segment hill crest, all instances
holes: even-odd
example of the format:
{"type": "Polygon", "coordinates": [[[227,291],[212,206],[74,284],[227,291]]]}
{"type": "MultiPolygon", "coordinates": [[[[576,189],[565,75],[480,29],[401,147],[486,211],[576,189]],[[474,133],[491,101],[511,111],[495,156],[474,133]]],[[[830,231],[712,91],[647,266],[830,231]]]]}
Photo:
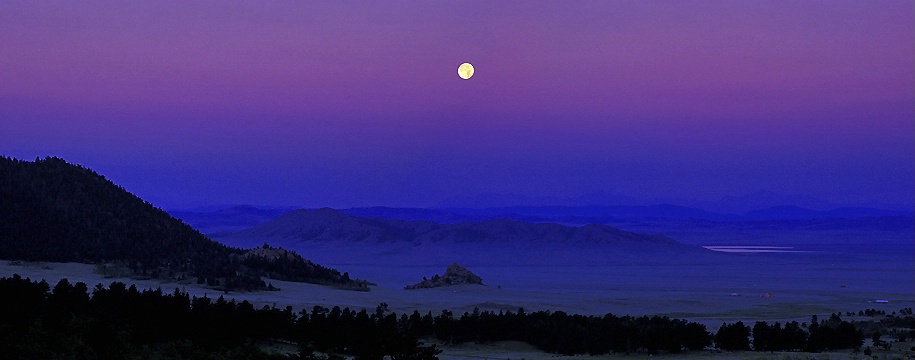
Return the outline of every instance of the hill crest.
{"type": "Polygon", "coordinates": [[[336,270],[322,267],[297,257],[274,260],[243,256],[245,250],[229,247],[211,240],[194,229],[89,169],[52,157],[31,162],[0,156],[0,258],[11,260],[98,263],[120,263],[136,276],[174,280],[195,280],[215,287],[250,290],[266,288],[261,276],[270,276],[278,279],[336,285],[352,285],[353,281],[346,279],[336,270]]]}
{"type": "Polygon", "coordinates": [[[296,210],[278,218],[238,232],[219,235],[224,237],[303,242],[384,243],[403,243],[426,244],[430,243],[541,244],[568,244],[587,245],[688,247],[665,236],[640,234],[626,231],[606,225],[594,224],[576,227],[552,223],[536,223],[502,219],[443,224],[430,222],[381,219],[352,216],[337,210],[325,208],[314,210],[296,210]]]}

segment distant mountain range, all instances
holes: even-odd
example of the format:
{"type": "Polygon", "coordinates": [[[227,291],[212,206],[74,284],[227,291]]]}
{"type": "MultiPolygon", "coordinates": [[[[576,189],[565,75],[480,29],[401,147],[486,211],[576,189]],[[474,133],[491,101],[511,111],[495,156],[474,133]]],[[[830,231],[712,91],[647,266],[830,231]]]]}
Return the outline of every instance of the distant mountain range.
{"type": "Polygon", "coordinates": [[[901,211],[885,210],[861,207],[848,207],[836,208],[828,210],[815,210],[803,208],[795,206],[778,206],[769,208],[751,211],[744,213],[741,220],[798,220],[821,219],[850,219],[866,217],[913,217],[913,211],[901,211]]]}
{"type": "MultiPolygon", "coordinates": [[[[126,275],[181,281],[194,281],[225,289],[267,289],[261,275],[281,280],[309,282],[353,288],[366,289],[364,283],[352,280],[336,271],[313,263],[293,253],[265,246],[255,250],[232,248],[209,239],[196,230],[123,189],[91,170],[70,164],[59,158],[49,158],[32,162],[0,157],[0,259],[11,260],[96,263],[107,267],[112,266],[124,269],[126,275]]],[[[258,212],[254,208],[245,212],[258,212]]]]}
{"type": "Polygon", "coordinates": [[[650,200],[637,198],[627,195],[598,192],[565,197],[529,196],[513,194],[485,193],[452,197],[429,207],[443,209],[534,207],[624,207],[655,206],[659,204],[666,204],[721,214],[733,214],[740,215],[748,212],[776,207],[795,207],[819,211],[826,211],[838,208],[875,208],[907,212],[911,213],[913,208],[911,201],[897,204],[839,204],[804,195],[792,194],[782,194],[771,191],[759,191],[739,196],[726,196],[716,200],[703,200],[672,198],[661,198],[650,200]]]}
{"type": "Polygon", "coordinates": [[[367,243],[448,244],[478,244],[482,245],[507,244],[530,246],[567,245],[597,245],[620,249],[633,248],[659,250],[666,248],[690,248],[665,236],[639,234],[625,231],[606,225],[593,224],[578,227],[566,226],[553,223],[535,223],[501,219],[443,224],[426,221],[411,221],[352,216],[341,211],[326,208],[315,210],[296,210],[248,229],[237,232],[216,234],[217,238],[242,238],[291,242],[337,242],[343,244],[367,243]]]}
{"type": "Polygon", "coordinates": [[[173,216],[180,219],[185,222],[191,224],[197,229],[205,233],[232,231],[236,231],[251,227],[266,221],[279,217],[279,216],[295,209],[296,208],[260,208],[248,205],[240,205],[236,206],[207,209],[179,210],[168,212],[173,216]]]}
{"type": "MultiPolygon", "coordinates": [[[[913,217],[913,212],[885,210],[869,208],[839,208],[822,211],[790,206],[780,206],[761,209],[740,214],[716,213],[695,208],[666,204],[645,206],[589,206],[567,207],[555,206],[533,207],[516,207],[473,209],[442,209],[447,213],[476,217],[510,216],[546,219],[561,219],[566,218],[589,219],[662,219],[691,220],[707,220],[723,222],[744,221],[825,219],[844,219],[866,217],[913,217]]],[[[364,214],[369,211],[359,209],[343,210],[364,214]]],[[[376,208],[374,211],[378,217],[385,217],[384,212],[376,208]]],[[[403,211],[394,211],[395,214],[403,211]]]]}
{"type": "MultiPolygon", "coordinates": [[[[665,221],[758,222],[771,222],[787,221],[786,226],[797,227],[809,222],[818,227],[828,226],[831,222],[833,227],[841,228],[845,224],[860,226],[864,223],[872,222],[881,226],[911,223],[913,216],[912,211],[898,211],[856,207],[837,208],[828,210],[816,210],[792,206],[779,206],[761,209],[739,214],[716,213],[694,208],[665,204],[645,206],[525,206],[473,209],[463,208],[441,209],[374,207],[343,209],[338,211],[356,217],[395,220],[424,221],[442,224],[453,224],[465,222],[479,222],[497,219],[539,223],[546,222],[581,225],[586,224],[611,224],[623,222],[651,220],[665,221]]],[[[212,213],[177,211],[171,213],[205,233],[230,232],[242,230],[279,217],[290,211],[283,209],[262,209],[246,205],[221,209],[212,213]]]]}

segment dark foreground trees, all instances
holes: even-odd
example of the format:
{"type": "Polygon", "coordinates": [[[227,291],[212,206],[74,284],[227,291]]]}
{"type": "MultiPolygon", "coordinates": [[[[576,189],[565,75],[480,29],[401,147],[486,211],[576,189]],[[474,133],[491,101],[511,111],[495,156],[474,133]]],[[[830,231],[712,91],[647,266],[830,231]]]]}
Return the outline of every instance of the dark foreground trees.
{"type": "Polygon", "coordinates": [[[750,334],[750,328],[746,326],[740,320],[734,324],[730,324],[724,323],[719,329],[714,338],[716,346],[720,349],[730,351],[741,351],[750,350],[750,342],[749,338],[750,334]]]}
{"type": "Polygon", "coordinates": [[[816,316],[812,318],[809,328],[809,335],[805,350],[816,352],[827,350],[837,349],[858,348],[863,344],[864,338],[864,334],[851,323],[841,319],[838,314],[834,314],[828,319],[817,323],[816,316]]]}
{"type": "MultiPolygon", "coordinates": [[[[810,326],[802,325],[795,321],[785,323],[783,327],[778,321],[772,324],[760,321],[755,323],[752,329],[752,348],[756,351],[796,351],[819,352],[827,350],[850,349],[857,349],[863,344],[864,334],[850,322],[842,320],[838,314],[833,314],[830,319],[818,322],[817,317],[813,315],[810,326]]],[[[724,323],[719,329],[715,336],[715,344],[719,349],[731,351],[750,350],[750,329],[741,322],[733,324],[724,323]]]]}
{"type": "Polygon", "coordinates": [[[295,314],[291,308],[262,307],[258,309],[246,300],[240,303],[222,298],[193,297],[176,289],[171,295],[157,290],[141,290],[115,281],[107,287],[99,285],[89,290],[84,283],[71,284],[63,279],[51,289],[49,284],[14,276],[10,278],[0,278],[0,298],[5,300],[0,307],[0,354],[3,359],[122,359],[145,358],[194,359],[318,359],[313,352],[285,355],[269,355],[262,352],[257,345],[260,340],[304,344],[303,349],[316,348],[352,355],[359,359],[380,360],[384,355],[396,359],[435,359],[439,351],[434,346],[426,347],[415,339],[404,334],[385,316],[367,315],[358,323],[311,321],[307,313],[295,314]],[[342,335],[332,338],[318,335],[332,332],[342,335]]]}
{"type": "Polygon", "coordinates": [[[436,359],[440,351],[434,346],[424,346],[419,339],[433,336],[446,343],[514,340],[527,342],[545,351],[566,354],[603,354],[613,352],[676,352],[701,349],[711,344],[711,336],[702,325],[665,317],[595,316],[570,315],[563,312],[469,312],[457,317],[447,310],[435,317],[431,312],[396,315],[383,303],[373,311],[316,307],[296,313],[291,308],[257,307],[246,301],[240,303],[222,298],[193,297],[182,291],[141,290],[118,282],[89,288],[83,283],[72,284],[63,279],[52,288],[45,282],[36,282],[14,276],[0,279],[0,299],[8,299],[0,308],[0,352],[5,359],[64,358],[105,359],[148,358],[152,357],[208,359],[228,358],[239,359],[293,358],[318,359],[314,352],[351,355],[358,360],[379,360],[387,356],[395,360],[436,359]],[[298,354],[275,356],[262,353],[256,344],[265,341],[297,343],[302,351],[298,354]]]}
{"type": "Polygon", "coordinates": [[[859,348],[863,343],[864,336],[852,323],[842,320],[835,314],[828,320],[818,322],[814,315],[811,324],[806,332],[796,321],[786,323],[783,328],[779,322],[770,325],[764,322],[757,322],[753,328],[753,348],[757,351],[802,351],[817,352],[828,350],[859,348]]]}
{"type": "MultiPolygon", "coordinates": [[[[711,337],[704,325],[660,316],[645,316],[637,317],[608,314],[602,317],[595,316],[571,315],[561,311],[553,312],[541,311],[528,314],[521,309],[517,313],[509,312],[496,313],[476,310],[456,318],[448,311],[444,311],[432,321],[435,338],[447,343],[482,342],[513,340],[526,342],[544,351],[566,355],[644,352],[657,353],[661,351],[676,353],[686,350],[699,350],[711,344],[711,337]]],[[[419,328],[423,326],[422,318],[415,316],[410,318],[411,328],[419,328]]]]}
{"type": "MultiPolygon", "coordinates": [[[[380,360],[386,357],[396,360],[436,359],[440,351],[434,346],[424,346],[419,339],[434,337],[445,343],[486,342],[509,340],[526,342],[548,352],[563,354],[651,353],[699,350],[711,345],[713,337],[703,325],[661,316],[587,316],[545,311],[492,312],[475,310],[458,316],[446,310],[438,314],[414,312],[400,315],[389,311],[386,304],[380,304],[374,311],[316,307],[295,313],[292,308],[257,307],[246,301],[238,302],[224,298],[194,297],[182,291],[141,290],[118,282],[91,287],[63,280],[54,285],[14,276],[0,280],[0,353],[4,359],[63,358],[101,359],[164,358],[221,359],[320,359],[319,353],[349,355],[358,360],[380,360]],[[299,345],[299,354],[267,355],[257,345],[266,341],[299,345]]],[[[757,322],[752,329],[752,347],[758,351],[819,351],[861,347],[863,335],[854,325],[834,315],[827,320],[811,322],[811,326],[757,322]]],[[[722,325],[714,339],[719,348],[727,350],[749,350],[751,329],[739,322],[722,325]]],[[[891,324],[915,325],[911,316],[891,324]]]]}

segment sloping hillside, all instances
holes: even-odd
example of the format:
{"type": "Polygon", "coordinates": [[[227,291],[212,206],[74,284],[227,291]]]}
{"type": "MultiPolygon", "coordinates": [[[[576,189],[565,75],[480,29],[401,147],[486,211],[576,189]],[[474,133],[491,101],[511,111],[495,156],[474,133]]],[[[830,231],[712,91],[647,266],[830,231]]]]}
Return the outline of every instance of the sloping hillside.
{"type": "Polygon", "coordinates": [[[249,255],[243,250],[225,246],[209,239],[192,228],[116,185],[93,171],[57,158],[49,158],[32,162],[0,157],[0,259],[35,261],[110,263],[125,267],[137,276],[182,280],[186,279],[225,288],[259,289],[266,286],[259,276],[270,274],[280,279],[349,286],[360,284],[344,277],[338,271],[326,268],[299,257],[283,258],[283,267],[269,266],[271,262],[249,255]]]}
{"type": "Polygon", "coordinates": [[[356,217],[331,209],[326,208],[315,210],[297,210],[240,232],[220,234],[225,237],[307,242],[324,242],[335,241],[353,243],[459,243],[496,244],[504,243],[523,244],[589,244],[622,247],[687,247],[665,236],[639,234],[625,231],[609,226],[598,224],[574,227],[550,223],[534,223],[506,220],[493,220],[452,224],[440,224],[424,221],[409,221],[356,217]]]}

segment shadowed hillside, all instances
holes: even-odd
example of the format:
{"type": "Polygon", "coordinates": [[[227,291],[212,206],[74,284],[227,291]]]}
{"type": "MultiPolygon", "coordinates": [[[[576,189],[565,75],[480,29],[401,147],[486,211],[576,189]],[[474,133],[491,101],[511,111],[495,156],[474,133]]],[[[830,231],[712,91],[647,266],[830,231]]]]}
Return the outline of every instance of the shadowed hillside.
{"type": "Polygon", "coordinates": [[[690,248],[665,236],[640,234],[624,231],[610,226],[594,224],[574,227],[551,223],[533,223],[509,220],[492,220],[451,224],[441,224],[425,221],[409,221],[356,217],[328,208],[314,210],[296,210],[275,219],[239,232],[219,234],[220,237],[281,240],[286,241],[322,242],[331,241],[373,243],[404,243],[427,244],[439,243],[554,245],[606,245],[611,247],[666,248],[690,248]]]}
{"type": "Polygon", "coordinates": [[[320,266],[291,253],[275,259],[258,256],[261,252],[248,252],[214,242],[187,225],[123,189],[93,171],[57,158],[49,158],[32,162],[0,157],[0,259],[34,261],[101,263],[128,269],[134,276],[193,281],[228,289],[261,289],[267,285],[259,277],[268,275],[277,279],[364,288],[364,284],[350,280],[335,270],[320,266]]]}

